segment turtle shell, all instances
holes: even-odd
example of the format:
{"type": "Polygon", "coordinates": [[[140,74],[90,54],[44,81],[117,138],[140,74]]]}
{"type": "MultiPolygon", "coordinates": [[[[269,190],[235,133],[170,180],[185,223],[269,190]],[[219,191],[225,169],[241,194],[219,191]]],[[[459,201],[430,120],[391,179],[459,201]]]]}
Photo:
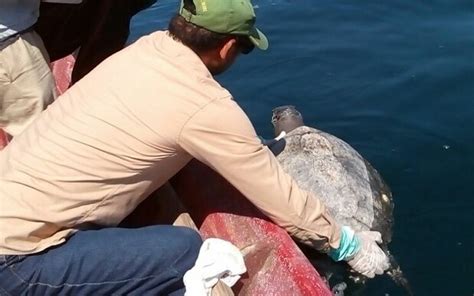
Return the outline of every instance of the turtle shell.
{"type": "Polygon", "coordinates": [[[301,188],[306,190],[322,200],[330,214],[342,225],[348,225],[357,231],[368,230],[381,231],[384,243],[390,243],[392,234],[391,230],[393,222],[393,208],[392,195],[389,188],[375,169],[354,149],[341,139],[316,129],[305,126],[301,126],[288,133],[285,138],[286,145],[284,149],[277,157],[286,173],[292,176],[301,188]]]}

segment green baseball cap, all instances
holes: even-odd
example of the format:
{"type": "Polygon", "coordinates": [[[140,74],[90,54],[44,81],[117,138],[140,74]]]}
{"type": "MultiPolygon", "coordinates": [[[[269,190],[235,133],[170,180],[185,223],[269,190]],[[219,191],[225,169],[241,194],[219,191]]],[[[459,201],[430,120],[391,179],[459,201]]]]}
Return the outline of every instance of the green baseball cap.
{"type": "Polygon", "coordinates": [[[256,17],[252,3],[248,0],[192,0],[196,8],[196,14],[194,14],[183,7],[185,0],[182,0],[179,14],[185,18],[189,22],[201,27],[217,33],[248,36],[251,42],[258,48],[264,50],[268,49],[268,41],[265,35],[255,27],[256,17]]]}

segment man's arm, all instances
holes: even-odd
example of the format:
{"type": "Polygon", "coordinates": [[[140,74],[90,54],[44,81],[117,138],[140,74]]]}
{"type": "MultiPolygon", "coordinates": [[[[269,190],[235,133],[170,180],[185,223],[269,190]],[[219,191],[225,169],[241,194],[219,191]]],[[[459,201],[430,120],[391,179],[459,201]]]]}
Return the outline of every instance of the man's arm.
{"type": "Polygon", "coordinates": [[[199,111],[185,124],[180,135],[179,144],[194,157],[211,167],[224,177],[264,213],[298,240],[319,250],[327,252],[331,249],[338,249],[341,230],[339,226],[327,212],[325,207],[318,199],[299,188],[295,181],[285,173],[274,156],[269,149],[261,144],[249,119],[233,100],[226,99],[214,101],[199,111]]]}

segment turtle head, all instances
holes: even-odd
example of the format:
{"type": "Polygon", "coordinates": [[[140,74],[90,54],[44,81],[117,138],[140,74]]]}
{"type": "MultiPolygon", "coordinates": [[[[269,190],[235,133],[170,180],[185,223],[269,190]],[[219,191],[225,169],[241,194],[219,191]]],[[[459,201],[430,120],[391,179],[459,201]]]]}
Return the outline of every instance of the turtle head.
{"type": "Polygon", "coordinates": [[[273,114],[272,115],[272,123],[274,127],[274,132],[277,137],[283,130],[287,133],[299,127],[304,125],[303,118],[301,114],[294,106],[290,105],[281,106],[277,107],[272,110],[273,114]]]}

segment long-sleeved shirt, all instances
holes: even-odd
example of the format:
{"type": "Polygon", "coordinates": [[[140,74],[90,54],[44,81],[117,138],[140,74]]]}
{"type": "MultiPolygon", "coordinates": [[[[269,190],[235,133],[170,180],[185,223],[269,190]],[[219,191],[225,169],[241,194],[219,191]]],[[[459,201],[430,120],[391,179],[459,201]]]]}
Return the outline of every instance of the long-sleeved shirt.
{"type": "Polygon", "coordinates": [[[78,229],[89,229],[93,225],[102,227],[115,226],[152,192],[163,184],[194,157],[216,170],[271,219],[284,228],[296,238],[321,250],[339,247],[340,228],[327,213],[323,204],[316,198],[298,187],[293,179],[283,171],[273,154],[260,142],[250,121],[226,89],[214,79],[202,61],[192,50],[170,37],[167,32],[157,32],[143,38],[109,58],[55,101],[42,115],[0,153],[0,255],[32,254],[62,243],[78,229]]]}
{"type": "Polygon", "coordinates": [[[12,36],[33,26],[36,22],[39,16],[39,12],[40,0],[0,0],[0,42],[12,36]]]}

